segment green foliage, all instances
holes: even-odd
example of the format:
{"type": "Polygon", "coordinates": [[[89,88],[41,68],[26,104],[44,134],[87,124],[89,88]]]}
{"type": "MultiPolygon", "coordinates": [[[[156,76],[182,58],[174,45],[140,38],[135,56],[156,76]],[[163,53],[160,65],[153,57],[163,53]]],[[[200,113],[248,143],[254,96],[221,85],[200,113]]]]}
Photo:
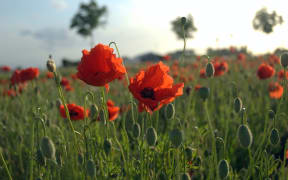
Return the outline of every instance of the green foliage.
{"type": "Polygon", "coordinates": [[[271,13],[267,12],[267,9],[265,8],[260,9],[262,10],[257,11],[257,12],[253,20],[253,28],[256,30],[258,30],[268,34],[274,31],[273,30],[273,29],[276,25],[281,24],[283,23],[283,19],[282,16],[276,15],[278,14],[274,11],[271,13]]]}
{"type": "Polygon", "coordinates": [[[176,34],[179,39],[183,39],[185,33],[185,38],[193,38],[193,33],[197,31],[197,28],[195,27],[192,15],[189,14],[186,19],[185,22],[185,24],[182,23],[184,22],[183,18],[179,17],[172,21],[171,23],[172,27],[172,31],[176,34]],[[184,35],[183,32],[183,27],[184,29],[184,35]]]}

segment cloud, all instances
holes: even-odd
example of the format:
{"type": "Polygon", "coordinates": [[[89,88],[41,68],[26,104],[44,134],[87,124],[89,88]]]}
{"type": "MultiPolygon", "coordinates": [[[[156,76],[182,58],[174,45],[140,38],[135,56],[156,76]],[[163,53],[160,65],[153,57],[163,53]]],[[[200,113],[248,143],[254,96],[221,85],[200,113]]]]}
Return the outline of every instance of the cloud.
{"type": "Polygon", "coordinates": [[[43,42],[44,47],[48,49],[52,49],[54,48],[72,46],[74,43],[75,45],[75,39],[74,39],[69,31],[65,29],[49,28],[43,28],[45,29],[41,29],[34,31],[27,29],[20,31],[20,35],[23,37],[32,37],[32,38],[43,42]]]}
{"type": "Polygon", "coordinates": [[[68,5],[65,0],[51,0],[52,6],[58,10],[63,10],[67,8],[68,6],[68,5]]]}

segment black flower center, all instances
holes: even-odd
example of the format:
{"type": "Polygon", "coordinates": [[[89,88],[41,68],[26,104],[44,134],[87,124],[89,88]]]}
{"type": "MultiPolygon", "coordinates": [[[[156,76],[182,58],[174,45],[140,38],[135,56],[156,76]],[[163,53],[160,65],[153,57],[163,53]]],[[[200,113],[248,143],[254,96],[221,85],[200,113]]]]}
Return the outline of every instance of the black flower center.
{"type": "Polygon", "coordinates": [[[140,92],[141,96],[141,97],[145,98],[149,98],[150,99],[155,100],[154,91],[152,88],[145,88],[140,92]]]}
{"type": "Polygon", "coordinates": [[[71,117],[78,116],[78,112],[74,111],[75,110],[71,110],[70,109],[69,114],[71,117]]]}

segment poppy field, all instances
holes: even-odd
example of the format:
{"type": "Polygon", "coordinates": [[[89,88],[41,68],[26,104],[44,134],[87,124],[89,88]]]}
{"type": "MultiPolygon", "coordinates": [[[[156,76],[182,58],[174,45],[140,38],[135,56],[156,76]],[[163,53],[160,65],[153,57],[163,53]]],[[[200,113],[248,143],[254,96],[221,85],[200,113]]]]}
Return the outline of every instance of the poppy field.
{"type": "Polygon", "coordinates": [[[168,55],[156,62],[126,64],[120,56],[116,44],[112,42],[110,45],[98,44],[89,50],[83,50],[81,60],[77,67],[63,68],[56,66],[51,55],[47,61],[47,69],[39,69],[33,66],[15,70],[7,66],[1,66],[0,83],[0,148],[0,179],[126,179],[239,179],[284,179],[288,177],[287,165],[288,153],[286,143],[288,137],[287,124],[287,79],[288,53],[257,56],[234,52],[229,56],[198,56],[194,57],[182,56],[178,59],[173,59],[168,55]]]}

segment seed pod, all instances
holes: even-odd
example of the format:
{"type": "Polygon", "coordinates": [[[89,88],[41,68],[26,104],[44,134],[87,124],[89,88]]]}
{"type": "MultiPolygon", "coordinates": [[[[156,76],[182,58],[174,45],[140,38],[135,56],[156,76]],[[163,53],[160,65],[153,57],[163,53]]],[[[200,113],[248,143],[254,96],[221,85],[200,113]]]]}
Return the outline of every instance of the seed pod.
{"type": "Polygon", "coordinates": [[[55,159],[55,147],[53,142],[49,137],[45,136],[46,137],[43,137],[40,144],[43,155],[48,159],[56,160],[55,159]]]}
{"type": "Polygon", "coordinates": [[[220,161],[218,165],[218,172],[221,179],[222,179],[226,178],[229,174],[229,165],[227,161],[223,159],[223,160],[220,161]]]}
{"type": "Polygon", "coordinates": [[[175,110],[174,105],[170,103],[171,104],[168,104],[165,108],[165,117],[168,121],[169,120],[173,118],[175,114],[175,110]]]}
{"type": "Polygon", "coordinates": [[[111,151],[112,147],[112,143],[110,139],[105,139],[104,141],[104,145],[103,143],[104,150],[107,156],[111,151]]]}
{"type": "Polygon", "coordinates": [[[184,152],[185,150],[185,158],[187,161],[191,161],[193,157],[193,155],[194,149],[190,147],[186,147],[188,148],[185,148],[184,152]]]}
{"type": "Polygon", "coordinates": [[[82,165],[84,161],[83,155],[84,154],[80,153],[78,155],[78,162],[81,166],[82,165]]]}
{"type": "Polygon", "coordinates": [[[213,77],[215,72],[214,65],[210,62],[206,64],[206,76],[209,77],[213,77]]]}
{"type": "Polygon", "coordinates": [[[181,176],[181,180],[191,180],[191,179],[188,173],[183,173],[181,176]]]}
{"type": "Polygon", "coordinates": [[[56,72],[56,66],[54,60],[53,60],[51,55],[50,54],[49,59],[46,64],[48,71],[52,72],[56,72]]]}
{"type": "Polygon", "coordinates": [[[140,125],[137,123],[136,122],[133,126],[132,130],[133,136],[135,139],[139,137],[140,136],[141,130],[140,125]]]}
{"type": "Polygon", "coordinates": [[[243,148],[249,148],[251,145],[253,140],[253,136],[250,129],[247,125],[242,124],[242,125],[239,126],[238,131],[237,133],[240,144],[243,148]]]}
{"type": "Polygon", "coordinates": [[[184,26],[186,23],[186,17],[181,17],[181,24],[184,26]]]}
{"type": "Polygon", "coordinates": [[[93,104],[92,106],[91,104],[90,110],[90,114],[89,115],[92,120],[94,120],[98,118],[97,115],[98,117],[98,109],[97,105],[93,104]]]}
{"type": "Polygon", "coordinates": [[[205,87],[201,87],[199,90],[200,99],[201,98],[204,100],[206,100],[209,96],[210,91],[209,88],[205,87]]]}
{"type": "Polygon", "coordinates": [[[241,111],[242,107],[242,101],[238,96],[234,101],[234,109],[236,113],[239,113],[241,111]]]}
{"type": "Polygon", "coordinates": [[[275,112],[273,110],[269,110],[269,111],[268,115],[271,120],[273,120],[275,117],[275,112]]]}
{"type": "Polygon", "coordinates": [[[45,166],[46,164],[46,160],[41,150],[42,149],[38,149],[36,152],[36,160],[37,164],[41,166],[45,166]]]}
{"type": "Polygon", "coordinates": [[[87,173],[90,177],[94,177],[96,174],[96,169],[94,161],[91,159],[87,161],[87,163],[86,167],[87,173]]]}
{"type": "Polygon", "coordinates": [[[146,139],[149,146],[155,146],[157,139],[157,134],[156,130],[152,127],[151,127],[147,129],[146,135],[146,139]]]}
{"type": "Polygon", "coordinates": [[[169,135],[169,138],[174,147],[178,148],[181,144],[183,141],[183,135],[182,131],[179,130],[179,129],[175,129],[171,131],[169,135]]]}
{"type": "Polygon", "coordinates": [[[268,139],[270,139],[270,143],[273,145],[277,145],[279,142],[280,141],[279,132],[277,129],[273,128],[270,134],[270,138],[268,139]]]}
{"type": "Polygon", "coordinates": [[[282,67],[286,68],[288,65],[288,53],[286,52],[282,54],[280,58],[280,64],[281,62],[282,67]]]}

